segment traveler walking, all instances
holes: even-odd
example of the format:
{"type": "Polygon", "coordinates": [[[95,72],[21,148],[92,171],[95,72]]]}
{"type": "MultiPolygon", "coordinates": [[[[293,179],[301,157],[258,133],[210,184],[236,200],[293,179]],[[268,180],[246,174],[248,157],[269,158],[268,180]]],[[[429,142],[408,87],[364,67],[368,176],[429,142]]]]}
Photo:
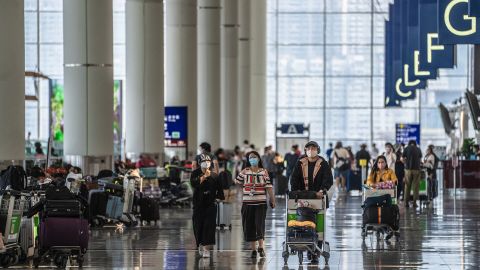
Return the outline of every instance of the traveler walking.
{"type": "Polygon", "coordinates": [[[405,149],[403,153],[403,157],[405,161],[405,193],[404,191],[405,207],[407,208],[409,207],[410,193],[413,187],[413,206],[414,208],[418,207],[417,202],[419,195],[419,184],[421,176],[421,164],[422,154],[420,149],[418,148],[415,140],[411,140],[408,145],[405,149]]]}

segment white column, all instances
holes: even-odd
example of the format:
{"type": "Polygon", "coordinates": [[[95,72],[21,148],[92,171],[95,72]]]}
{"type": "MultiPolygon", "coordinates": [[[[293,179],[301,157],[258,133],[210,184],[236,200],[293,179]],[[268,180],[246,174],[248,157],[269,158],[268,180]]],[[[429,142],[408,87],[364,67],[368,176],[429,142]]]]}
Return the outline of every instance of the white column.
{"type": "Polygon", "coordinates": [[[221,75],[220,68],[221,64],[220,41],[220,27],[221,11],[220,0],[198,0],[198,16],[197,20],[198,30],[197,38],[198,44],[198,76],[197,80],[198,84],[198,105],[197,109],[198,142],[208,141],[214,149],[220,147],[220,125],[221,127],[220,92],[221,75]]]}
{"type": "Polygon", "coordinates": [[[252,143],[259,147],[263,147],[266,143],[266,100],[267,46],[267,0],[255,0],[251,2],[251,20],[252,24],[251,31],[251,77],[250,104],[251,108],[250,113],[250,119],[255,119],[250,122],[250,131],[252,143]]]}
{"type": "Polygon", "coordinates": [[[163,152],[164,140],[164,80],[163,55],[164,51],[163,36],[163,0],[127,0],[126,5],[126,79],[127,85],[126,92],[126,152],[141,153],[150,153],[154,154],[163,152]]]}
{"type": "Polygon", "coordinates": [[[113,23],[112,0],[64,0],[64,64],[65,97],[64,110],[65,144],[64,149],[66,155],[87,156],[113,156],[113,23]]]}
{"type": "Polygon", "coordinates": [[[0,121],[1,125],[0,130],[0,160],[23,160],[25,157],[25,81],[24,77],[25,71],[24,28],[24,1],[0,0],[0,35],[2,39],[0,43],[0,121]]]}
{"type": "Polygon", "coordinates": [[[239,5],[239,52],[238,56],[239,62],[238,83],[237,114],[238,143],[242,142],[246,139],[250,140],[251,135],[250,132],[250,99],[251,77],[250,63],[251,59],[250,48],[250,40],[251,36],[250,32],[251,4],[252,0],[242,0],[239,5]]]}
{"type": "Polygon", "coordinates": [[[197,135],[197,29],[196,25],[197,21],[197,0],[166,0],[166,52],[165,59],[166,63],[165,78],[165,100],[166,106],[188,106],[188,146],[189,156],[194,155],[198,146],[197,135]]]}
{"type": "Polygon", "coordinates": [[[237,109],[238,85],[238,14],[239,3],[238,0],[222,0],[221,42],[221,107],[221,147],[228,149],[232,149],[241,140],[238,136],[238,132],[237,117],[238,113],[237,109]]]}

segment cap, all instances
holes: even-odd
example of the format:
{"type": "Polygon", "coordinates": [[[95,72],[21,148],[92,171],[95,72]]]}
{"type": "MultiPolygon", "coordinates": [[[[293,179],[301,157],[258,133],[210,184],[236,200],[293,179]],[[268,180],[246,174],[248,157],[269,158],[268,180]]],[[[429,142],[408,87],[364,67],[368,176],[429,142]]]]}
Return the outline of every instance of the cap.
{"type": "Polygon", "coordinates": [[[317,142],[313,141],[308,142],[305,146],[305,148],[312,146],[317,147],[315,148],[320,148],[317,142]]]}

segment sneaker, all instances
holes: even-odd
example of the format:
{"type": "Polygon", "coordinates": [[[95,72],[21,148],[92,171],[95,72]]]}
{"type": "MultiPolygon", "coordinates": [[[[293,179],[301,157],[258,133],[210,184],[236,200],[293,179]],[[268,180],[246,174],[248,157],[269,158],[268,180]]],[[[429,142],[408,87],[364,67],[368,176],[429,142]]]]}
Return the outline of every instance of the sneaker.
{"type": "Polygon", "coordinates": [[[263,248],[258,248],[258,253],[261,258],[267,257],[266,256],[265,252],[263,248]]]}
{"type": "Polygon", "coordinates": [[[257,258],[257,251],[255,250],[253,250],[251,254],[251,258],[257,258]]]}

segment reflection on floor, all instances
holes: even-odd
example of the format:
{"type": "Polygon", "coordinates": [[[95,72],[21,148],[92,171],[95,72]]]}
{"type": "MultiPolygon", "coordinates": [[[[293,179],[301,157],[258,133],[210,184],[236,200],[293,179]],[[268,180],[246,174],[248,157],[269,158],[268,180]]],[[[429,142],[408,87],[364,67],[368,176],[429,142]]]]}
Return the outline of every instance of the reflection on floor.
{"type": "Polygon", "coordinates": [[[106,269],[283,269],[443,269],[480,269],[479,248],[480,240],[478,236],[480,220],[480,191],[457,191],[456,201],[451,193],[445,193],[437,198],[431,208],[423,209],[401,209],[401,238],[399,242],[386,243],[382,241],[377,241],[375,237],[369,237],[363,242],[360,235],[361,217],[361,197],[352,197],[344,194],[336,196],[328,211],[327,232],[326,238],[330,242],[331,256],[328,268],[321,258],[319,265],[311,266],[305,260],[304,267],[300,266],[296,256],[290,256],[288,267],[284,267],[283,259],[281,255],[285,229],[283,199],[278,198],[277,208],[268,212],[266,247],[268,257],[264,260],[253,260],[249,258],[250,253],[242,238],[242,230],[240,220],[240,204],[236,205],[233,215],[233,231],[218,232],[217,239],[218,243],[212,257],[208,259],[198,259],[196,255],[192,226],[190,209],[161,209],[162,220],[157,226],[128,229],[122,234],[115,233],[113,229],[92,230],[90,250],[85,263],[86,268],[106,269]]]}

